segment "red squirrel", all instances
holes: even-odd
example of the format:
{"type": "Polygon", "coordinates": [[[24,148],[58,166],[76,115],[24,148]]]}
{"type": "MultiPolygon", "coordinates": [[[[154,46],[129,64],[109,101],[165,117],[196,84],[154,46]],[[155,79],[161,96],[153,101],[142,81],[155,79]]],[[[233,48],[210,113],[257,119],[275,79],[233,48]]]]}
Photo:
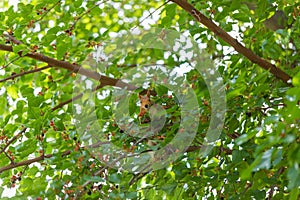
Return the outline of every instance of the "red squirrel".
{"type": "Polygon", "coordinates": [[[148,90],[146,95],[140,95],[139,93],[139,97],[138,95],[141,104],[140,107],[140,112],[138,116],[141,117],[145,115],[149,108],[151,104],[150,95],[150,90],[148,90]]]}

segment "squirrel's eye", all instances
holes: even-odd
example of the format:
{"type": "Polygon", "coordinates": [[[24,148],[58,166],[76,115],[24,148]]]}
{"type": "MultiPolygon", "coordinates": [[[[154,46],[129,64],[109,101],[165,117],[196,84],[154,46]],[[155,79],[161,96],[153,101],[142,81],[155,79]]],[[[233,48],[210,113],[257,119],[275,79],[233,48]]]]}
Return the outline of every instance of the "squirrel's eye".
{"type": "Polygon", "coordinates": [[[147,108],[148,108],[148,104],[145,104],[144,107],[147,108]]]}

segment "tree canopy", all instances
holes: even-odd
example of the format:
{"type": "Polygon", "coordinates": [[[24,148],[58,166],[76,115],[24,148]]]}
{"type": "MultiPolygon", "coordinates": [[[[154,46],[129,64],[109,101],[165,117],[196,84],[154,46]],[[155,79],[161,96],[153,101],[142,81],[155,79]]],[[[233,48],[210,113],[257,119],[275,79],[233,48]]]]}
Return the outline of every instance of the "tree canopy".
{"type": "Polygon", "coordinates": [[[0,111],[0,187],[1,198],[60,199],[239,199],[298,199],[300,183],[300,28],[300,2],[289,0],[261,0],[255,1],[227,0],[195,1],[191,0],[149,1],[44,0],[14,1],[3,0],[0,4],[0,111]]]}

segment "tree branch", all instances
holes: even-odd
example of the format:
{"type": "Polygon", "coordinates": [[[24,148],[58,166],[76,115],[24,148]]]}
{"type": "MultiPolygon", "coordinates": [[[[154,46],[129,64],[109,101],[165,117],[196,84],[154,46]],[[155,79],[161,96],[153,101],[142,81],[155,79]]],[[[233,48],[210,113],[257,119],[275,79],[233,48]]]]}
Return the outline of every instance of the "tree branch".
{"type": "Polygon", "coordinates": [[[1,67],[1,69],[4,69],[8,67],[8,66],[21,58],[23,57],[19,56],[17,57],[16,57],[11,60],[6,64],[1,67]]]}
{"type": "Polygon", "coordinates": [[[24,128],[16,135],[9,141],[8,141],[1,151],[0,150],[0,154],[4,152],[9,145],[11,144],[20,136],[28,129],[26,127],[24,128]]]}
{"type": "Polygon", "coordinates": [[[88,9],[80,15],[76,17],[74,22],[70,28],[68,29],[71,31],[73,30],[80,19],[82,19],[82,17],[86,15],[92,11],[94,9],[100,5],[106,3],[108,0],[104,1],[95,3],[95,5],[88,9]]]}
{"type": "Polygon", "coordinates": [[[58,0],[53,6],[46,10],[43,14],[39,19],[35,21],[35,23],[40,21],[53,9],[59,4],[61,3],[61,0],[58,0]]]}
{"type": "Polygon", "coordinates": [[[2,34],[15,44],[20,44],[24,43],[20,41],[16,39],[14,39],[16,38],[9,34],[2,34]]]}
{"type": "Polygon", "coordinates": [[[181,7],[186,11],[192,15],[196,20],[205,26],[223,40],[232,46],[236,51],[240,53],[246,57],[252,62],[258,65],[264,69],[269,71],[278,78],[286,83],[291,79],[291,77],[279,68],[269,62],[269,61],[265,60],[257,55],[252,51],[244,46],[235,39],[228,34],[228,33],[218,26],[210,19],[208,18],[200,12],[185,0],[170,0],[175,3],[181,7]]]}
{"type": "Polygon", "coordinates": [[[7,158],[12,162],[10,163],[14,163],[14,159],[9,155],[8,154],[8,153],[4,151],[3,153],[4,153],[7,158]]]}
{"type": "MultiPolygon", "coordinates": [[[[134,90],[138,88],[139,87],[124,82],[119,79],[115,79],[110,77],[104,76],[94,71],[92,71],[82,68],[81,66],[72,64],[66,61],[60,61],[44,55],[43,54],[35,53],[28,53],[24,56],[32,58],[36,60],[44,62],[51,66],[56,67],[62,68],[88,77],[101,82],[102,87],[107,86],[114,86],[122,88],[126,88],[129,90],[134,90]]],[[[9,52],[13,52],[12,46],[0,44],[0,50],[9,51],[9,52]]],[[[21,52],[19,52],[19,55],[21,55],[21,52]]]]}
{"type": "Polygon", "coordinates": [[[51,66],[48,65],[40,68],[39,68],[27,71],[22,72],[18,74],[11,75],[11,76],[0,80],[0,84],[2,82],[4,82],[10,79],[14,79],[14,78],[28,74],[33,73],[44,70],[51,67],[51,66]]]}
{"type": "MultiPolygon", "coordinates": [[[[23,166],[27,166],[33,163],[41,161],[45,159],[45,158],[49,158],[53,157],[53,154],[48,154],[46,155],[42,155],[38,157],[15,163],[12,163],[8,165],[1,168],[0,169],[0,174],[5,171],[8,170],[18,167],[23,166]]],[[[80,148],[82,149],[86,149],[86,147],[91,148],[99,147],[101,145],[107,144],[107,142],[100,142],[98,143],[84,147],[80,148]]],[[[8,146],[12,143],[12,141],[16,139],[17,137],[17,135],[1,150],[1,154],[7,147],[8,146]]],[[[67,150],[63,152],[61,156],[63,157],[69,155],[71,152],[71,150],[67,150]]],[[[98,175],[103,171],[97,171],[94,175],[98,175]]],[[[26,128],[24,128],[18,135],[19,135],[24,132],[25,132],[26,128]]],[[[124,156],[121,158],[120,158],[121,160],[124,156]]]]}
{"type": "MultiPolygon", "coordinates": [[[[5,171],[11,169],[22,166],[27,166],[33,163],[41,161],[45,159],[46,158],[50,158],[54,155],[52,154],[48,154],[46,155],[42,155],[38,157],[31,159],[23,161],[16,163],[12,163],[9,165],[5,166],[1,168],[0,169],[0,174],[5,171]]],[[[72,152],[69,150],[62,152],[62,157],[63,157],[70,154],[72,152]]]]}

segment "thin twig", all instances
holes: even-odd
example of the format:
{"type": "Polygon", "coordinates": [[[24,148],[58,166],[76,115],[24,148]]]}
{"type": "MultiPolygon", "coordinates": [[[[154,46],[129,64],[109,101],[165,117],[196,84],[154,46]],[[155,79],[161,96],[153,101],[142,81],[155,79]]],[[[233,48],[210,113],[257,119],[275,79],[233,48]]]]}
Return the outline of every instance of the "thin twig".
{"type": "MultiPolygon", "coordinates": [[[[151,16],[157,11],[164,6],[169,2],[171,1],[169,0],[167,0],[167,1],[154,10],[155,11],[150,12],[148,16],[143,19],[143,20],[138,23],[139,26],[140,24],[151,16]]],[[[133,30],[138,27],[136,26],[138,25],[134,26],[134,27],[130,29],[133,30]]]]}
{"type": "Polygon", "coordinates": [[[9,141],[7,143],[0,152],[0,154],[4,152],[9,145],[11,144],[20,136],[28,129],[26,127],[24,128],[16,135],[9,141]]]}
{"type": "Polygon", "coordinates": [[[97,2],[94,6],[90,8],[86,11],[82,13],[79,17],[77,17],[72,25],[69,29],[69,30],[73,30],[75,27],[78,21],[84,16],[89,13],[95,8],[104,3],[108,1],[109,0],[105,0],[105,1],[98,3],[97,2]]]}
{"type": "Polygon", "coordinates": [[[18,45],[24,43],[22,42],[19,40],[18,40],[11,35],[9,34],[4,34],[6,33],[2,34],[15,44],[17,44],[18,45]]]}
{"type": "Polygon", "coordinates": [[[53,6],[46,10],[43,14],[39,19],[35,21],[35,23],[41,21],[51,10],[61,2],[61,0],[58,0],[53,6]]]}
{"type": "Polygon", "coordinates": [[[252,183],[248,182],[247,181],[246,186],[241,195],[242,196],[246,195],[245,194],[248,190],[249,189],[252,187],[252,183]]]}
{"type": "Polygon", "coordinates": [[[7,155],[9,154],[5,151],[2,153],[4,153],[6,157],[10,160],[13,165],[14,161],[10,155],[7,155]]]}
{"type": "Polygon", "coordinates": [[[274,189],[274,185],[271,185],[270,191],[269,191],[267,200],[272,200],[273,199],[274,189]]]}
{"type": "Polygon", "coordinates": [[[52,66],[49,65],[39,68],[27,71],[22,72],[18,74],[11,75],[11,76],[0,80],[0,84],[2,82],[8,81],[6,80],[14,79],[14,78],[28,74],[29,74],[41,71],[47,69],[51,67],[52,66]]]}
{"type": "Polygon", "coordinates": [[[1,69],[5,69],[6,68],[11,64],[20,59],[22,56],[17,56],[19,57],[16,57],[11,60],[6,64],[1,67],[1,69]]]}
{"type": "Polygon", "coordinates": [[[148,171],[143,173],[139,173],[135,174],[134,175],[129,182],[129,186],[133,185],[133,183],[137,182],[139,180],[152,171],[150,170],[148,171]]]}

